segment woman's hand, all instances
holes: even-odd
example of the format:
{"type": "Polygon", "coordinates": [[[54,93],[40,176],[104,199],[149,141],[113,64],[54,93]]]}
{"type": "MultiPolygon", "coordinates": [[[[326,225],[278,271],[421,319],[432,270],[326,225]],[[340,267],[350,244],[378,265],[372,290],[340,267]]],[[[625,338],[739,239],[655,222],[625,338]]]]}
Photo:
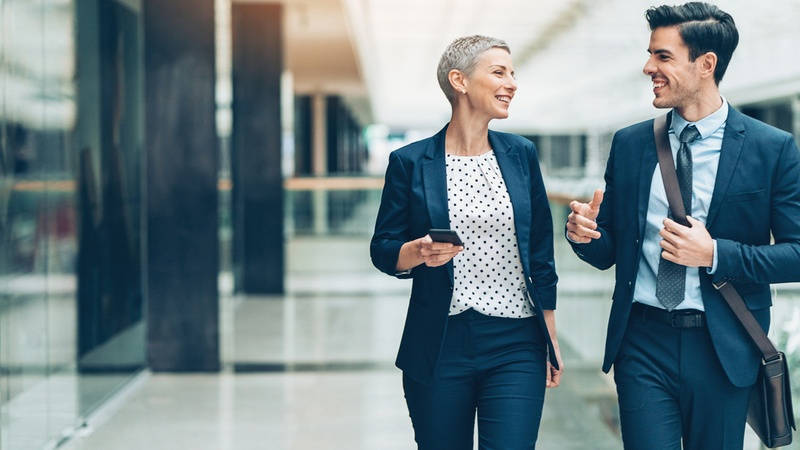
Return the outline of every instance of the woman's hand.
{"type": "Polygon", "coordinates": [[[553,341],[553,343],[556,359],[559,365],[559,369],[555,369],[552,365],[548,359],[547,364],[547,369],[546,388],[554,388],[559,386],[564,366],[561,356],[559,347],[557,341],[553,341]]]}
{"type": "Polygon", "coordinates": [[[543,315],[554,350],[556,359],[560,369],[556,369],[550,362],[549,357],[546,366],[546,388],[554,388],[559,386],[564,367],[557,338],[555,318],[555,312],[552,310],[543,310],[543,315]]]}
{"type": "Polygon", "coordinates": [[[464,246],[456,246],[450,243],[433,242],[429,235],[410,241],[406,242],[401,248],[396,269],[399,271],[405,271],[424,263],[430,267],[435,267],[443,265],[450,261],[453,257],[463,250],[464,246]]]}
{"type": "Polygon", "coordinates": [[[463,250],[464,246],[457,246],[451,243],[434,242],[428,234],[422,238],[418,239],[419,256],[428,267],[437,267],[445,264],[463,250]]]}

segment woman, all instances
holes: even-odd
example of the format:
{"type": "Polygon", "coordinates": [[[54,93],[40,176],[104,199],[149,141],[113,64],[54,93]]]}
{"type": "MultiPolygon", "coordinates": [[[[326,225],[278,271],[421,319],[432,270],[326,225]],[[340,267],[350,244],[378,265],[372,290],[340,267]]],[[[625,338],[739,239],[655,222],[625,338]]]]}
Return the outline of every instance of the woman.
{"type": "Polygon", "coordinates": [[[488,130],[491,119],[508,117],[508,108],[517,88],[509,48],[504,41],[482,36],[457,38],[444,52],[438,66],[438,81],[452,108],[451,121],[435,136],[411,144],[391,153],[370,253],[374,265],[386,274],[413,279],[411,298],[396,365],[402,370],[405,395],[419,449],[472,449],[475,412],[477,411],[480,449],[512,449],[533,448],[537,437],[546,386],[557,387],[563,368],[557,343],[554,314],[557,278],[554,265],[552,220],[534,146],[530,141],[515,135],[488,130]],[[434,228],[456,230],[465,246],[433,242],[427,231],[434,228]]]}

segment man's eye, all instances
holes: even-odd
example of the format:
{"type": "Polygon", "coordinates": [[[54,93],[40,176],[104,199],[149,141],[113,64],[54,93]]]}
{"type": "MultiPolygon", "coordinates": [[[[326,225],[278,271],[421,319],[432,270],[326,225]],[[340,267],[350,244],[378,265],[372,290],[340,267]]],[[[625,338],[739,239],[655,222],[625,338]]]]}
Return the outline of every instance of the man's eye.
{"type": "Polygon", "coordinates": [[[499,71],[495,71],[494,74],[501,75],[503,74],[503,72],[498,70],[499,71]]]}

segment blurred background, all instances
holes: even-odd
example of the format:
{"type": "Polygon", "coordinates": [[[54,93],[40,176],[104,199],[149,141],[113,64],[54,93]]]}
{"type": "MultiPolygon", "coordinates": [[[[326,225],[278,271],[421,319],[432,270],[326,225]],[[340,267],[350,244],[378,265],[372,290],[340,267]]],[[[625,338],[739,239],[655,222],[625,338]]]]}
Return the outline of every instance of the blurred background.
{"type": "MultiPolygon", "coordinates": [[[[480,32],[509,42],[520,87],[507,120],[491,123],[492,128],[522,134],[537,143],[557,231],[563,228],[569,199],[584,198],[599,187],[614,130],[654,116],[649,79],[641,73],[649,36],[643,12],[654,2],[634,0],[283,0],[0,0],[0,449],[414,449],[398,370],[393,367],[411,283],[387,277],[371,267],[368,250],[389,151],[438,131],[449,118],[449,107],[435,80],[435,68],[442,50],[455,37],[480,32]]],[[[599,371],[614,272],[599,272],[576,259],[562,238],[555,240],[560,279],[557,321],[567,370],[562,386],[547,397],[538,447],[548,449],[620,449],[614,382],[599,371]]],[[[800,136],[800,0],[714,2],[734,16],[742,38],[721,87],[726,98],[745,113],[800,136]]],[[[772,336],[790,355],[794,386],[800,389],[800,284],[775,285],[772,336]]],[[[758,441],[748,432],[746,449],[758,449],[758,441]]]]}

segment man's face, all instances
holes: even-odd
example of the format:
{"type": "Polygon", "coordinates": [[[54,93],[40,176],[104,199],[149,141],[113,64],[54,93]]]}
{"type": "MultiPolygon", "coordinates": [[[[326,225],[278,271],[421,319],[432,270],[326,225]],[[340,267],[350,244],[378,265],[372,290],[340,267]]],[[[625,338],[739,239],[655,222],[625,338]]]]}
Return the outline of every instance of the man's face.
{"type": "Polygon", "coordinates": [[[693,62],[689,61],[689,49],[681,38],[677,25],[668,27],[659,27],[652,31],[648,51],[650,55],[643,69],[644,73],[652,78],[654,97],[653,105],[658,108],[674,108],[681,109],[698,100],[701,83],[701,78],[696,65],[698,59],[693,62]]]}

